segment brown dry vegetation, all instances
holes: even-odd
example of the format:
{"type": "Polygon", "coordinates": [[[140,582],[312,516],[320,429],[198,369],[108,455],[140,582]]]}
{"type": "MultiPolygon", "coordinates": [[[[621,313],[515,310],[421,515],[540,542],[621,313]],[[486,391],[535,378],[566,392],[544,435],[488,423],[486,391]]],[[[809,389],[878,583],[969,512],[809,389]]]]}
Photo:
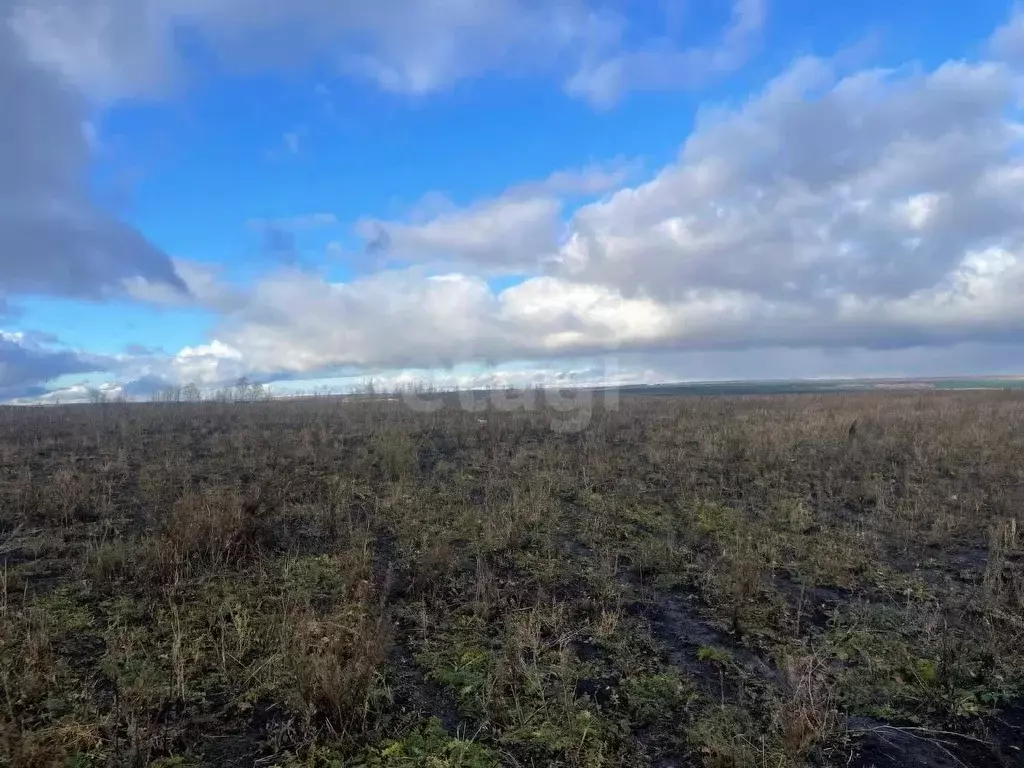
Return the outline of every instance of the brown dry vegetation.
{"type": "Polygon", "coordinates": [[[796,766],[1021,766],[1024,716],[1024,399],[1010,393],[961,393],[709,398],[622,398],[615,409],[597,408],[582,431],[554,431],[547,410],[413,412],[399,402],[316,401],[236,404],[126,405],[0,410],[0,765],[21,766],[685,766],[789,768],[796,766]]]}

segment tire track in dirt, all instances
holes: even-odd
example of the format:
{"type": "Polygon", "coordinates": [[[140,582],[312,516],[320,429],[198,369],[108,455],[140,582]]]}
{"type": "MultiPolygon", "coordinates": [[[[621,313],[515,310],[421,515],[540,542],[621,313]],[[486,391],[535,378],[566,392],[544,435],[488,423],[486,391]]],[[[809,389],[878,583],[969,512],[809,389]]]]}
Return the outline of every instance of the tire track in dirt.
{"type": "MultiPolygon", "coordinates": [[[[436,717],[449,736],[458,737],[473,730],[471,722],[460,713],[454,694],[450,690],[428,678],[426,671],[416,659],[407,642],[408,629],[399,616],[394,623],[395,641],[389,656],[389,664],[397,677],[396,704],[405,712],[417,714],[425,720],[436,717]]],[[[402,576],[395,573],[393,564],[399,561],[395,535],[381,531],[375,536],[371,565],[371,570],[375,587],[384,602],[402,594],[407,587],[402,576]]]]}
{"type": "MultiPolygon", "coordinates": [[[[636,570],[627,568],[618,575],[618,583],[635,612],[650,621],[653,636],[663,647],[668,663],[685,673],[710,699],[733,700],[741,693],[735,672],[741,677],[780,692],[785,690],[787,683],[778,666],[715,627],[699,613],[695,596],[680,596],[646,585],[636,570]],[[725,653],[735,666],[734,675],[726,676],[721,664],[709,658],[701,659],[702,649],[716,649],[725,653]]],[[[1018,703],[985,722],[986,739],[959,733],[899,727],[878,719],[854,716],[845,716],[843,729],[855,739],[842,764],[852,768],[1024,768],[1024,703],[1018,703]]],[[[824,614],[828,607],[838,604],[844,595],[839,590],[818,590],[809,595],[812,602],[824,614]]],[[[597,553],[577,540],[563,537],[561,544],[569,558],[595,558],[597,553]]]]}

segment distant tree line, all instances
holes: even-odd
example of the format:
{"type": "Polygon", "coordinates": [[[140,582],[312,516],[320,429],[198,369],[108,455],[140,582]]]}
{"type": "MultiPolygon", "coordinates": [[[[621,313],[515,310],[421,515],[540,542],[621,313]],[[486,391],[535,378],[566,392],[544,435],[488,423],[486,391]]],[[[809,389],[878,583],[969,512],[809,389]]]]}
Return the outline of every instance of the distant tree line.
{"type": "Polygon", "coordinates": [[[269,400],[271,396],[270,392],[261,382],[252,382],[246,377],[240,377],[233,386],[224,386],[205,394],[196,384],[191,383],[166,387],[153,393],[150,401],[160,403],[188,403],[211,402],[231,403],[254,402],[269,400]]]}

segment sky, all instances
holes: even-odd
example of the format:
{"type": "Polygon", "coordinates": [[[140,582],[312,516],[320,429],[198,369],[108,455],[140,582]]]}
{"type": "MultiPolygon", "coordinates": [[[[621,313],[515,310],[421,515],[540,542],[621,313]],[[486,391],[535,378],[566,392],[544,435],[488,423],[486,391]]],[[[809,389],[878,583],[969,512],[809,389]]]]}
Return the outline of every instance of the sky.
{"type": "Polygon", "coordinates": [[[1003,0],[824,3],[817,0],[254,0],[0,0],[0,402],[74,401],[92,388],[137,399],[185,383],[210,391],[245,378],[278,392],[343,391],[372,379],[384,387],[424,381],[440,386],[573,385],[709,380],[1024,374],[1024,6],[1003,0]]]}

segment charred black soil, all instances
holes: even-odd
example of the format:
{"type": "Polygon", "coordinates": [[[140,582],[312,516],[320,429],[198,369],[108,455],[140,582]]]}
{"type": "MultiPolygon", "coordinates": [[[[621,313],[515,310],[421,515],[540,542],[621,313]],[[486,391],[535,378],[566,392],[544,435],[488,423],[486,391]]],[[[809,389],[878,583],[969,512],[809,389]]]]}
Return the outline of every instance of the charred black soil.
{"type": "Polygon", "coordinates": [[[613,410],[596,403],[570,432],[563,414],[520,409],[414,411],[394,400],[124,405],[0,410],[0,766],[460,766],[612,766],[1002,768],[1024,763],[1024,395],[970,392],[621,399],[613,410]]]}

